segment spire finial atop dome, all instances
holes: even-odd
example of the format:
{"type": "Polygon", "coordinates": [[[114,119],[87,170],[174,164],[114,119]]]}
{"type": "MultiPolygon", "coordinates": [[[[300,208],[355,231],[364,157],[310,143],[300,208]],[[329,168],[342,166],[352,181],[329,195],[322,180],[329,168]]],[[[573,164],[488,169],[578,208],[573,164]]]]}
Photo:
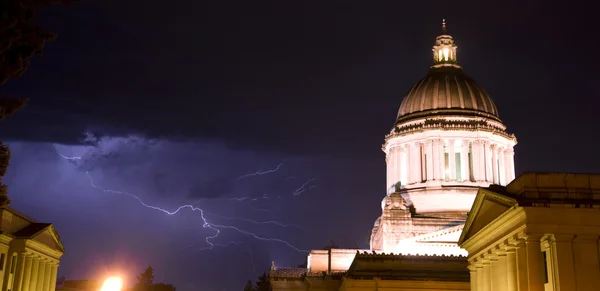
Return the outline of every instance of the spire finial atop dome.
{"type": "Polygon", "coordinates": [[[442,28],[441,30],[442,34],[446,34],[447,32],[446,23],[446,19],[444,19],[446,18],[442,19],[442,28]]]}
{"type": "Polygon", "coordinates": [[[447,29],[446,21],[445,17],[442,21],[442,25],[441,34],[436,38],[436,42],[433,48],[434,66],[444,66],[451,65],[457,67],[456,52],[457,48],[452,37],[448,34],[447,29]]]}

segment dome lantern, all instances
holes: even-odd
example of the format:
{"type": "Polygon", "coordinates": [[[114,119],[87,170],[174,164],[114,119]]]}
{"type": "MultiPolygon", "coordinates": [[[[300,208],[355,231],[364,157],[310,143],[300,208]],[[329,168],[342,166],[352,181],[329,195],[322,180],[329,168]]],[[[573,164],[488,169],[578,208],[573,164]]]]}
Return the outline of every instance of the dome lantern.
{"type": "Polygon", "coordinates": [[[457,47],[454,43],[453,37],[449,35],[447,31],[445,18],[442,21],[442,29],[441,34],[437,38],[432,50],[433,52],[434,66],[438,66],[451,65],[457,66],[457,58],[456,53],[457,47]]]}

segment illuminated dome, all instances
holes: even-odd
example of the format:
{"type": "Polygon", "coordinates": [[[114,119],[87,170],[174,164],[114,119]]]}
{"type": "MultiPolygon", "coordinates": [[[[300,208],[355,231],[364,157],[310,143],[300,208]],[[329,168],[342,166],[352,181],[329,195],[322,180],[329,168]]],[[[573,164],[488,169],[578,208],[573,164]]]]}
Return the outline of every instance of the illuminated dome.
{"type": "Polygon", "coordinates": [[[488,94],[471,78],[466,75],[460,67],[450,66],[445,67],[432,67],[426,77],[417,82],[402,101],[398,113],[398,122],[429,115],[472,115],[498,119],[498,112],[494,103],[488,94]]]}
{"type": "Polygon", "coordinates": [[[402,122],[421,117],[446,115],[479,116],[499,120],[497,108],[488,94],[471,78],[465,74],[462,68],[456,62],[456,47],[453,38],[448,34],[444,23],[441,35],[436,38],[436,43],[433,49],[434,64],[430,69],[426,77],[417,82],[404,98],[398,112],[397,121],[402,122]]]}

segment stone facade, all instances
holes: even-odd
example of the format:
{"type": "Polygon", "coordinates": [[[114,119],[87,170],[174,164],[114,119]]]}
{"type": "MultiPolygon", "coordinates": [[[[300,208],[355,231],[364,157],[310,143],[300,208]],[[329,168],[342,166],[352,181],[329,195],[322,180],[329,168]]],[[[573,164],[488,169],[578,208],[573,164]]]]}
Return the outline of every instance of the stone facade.
{"type": "Polygon", "coordinates": [[[458,244],[468,251],[471,286],[472,291],[502,291],[599,290],[600,282],[600,175],[552,173],[525,173],[505,187],[495,186],[479,190],[472,210],[458,244]]]}
{"type": "Polygon", "coordinates": [[[53,225],[48,223],[40,223],[10,208],[0,208],[0,283],[3,291],[55,291],[57,272],[60,259],[64,253],[64,248],[53,225]]]}

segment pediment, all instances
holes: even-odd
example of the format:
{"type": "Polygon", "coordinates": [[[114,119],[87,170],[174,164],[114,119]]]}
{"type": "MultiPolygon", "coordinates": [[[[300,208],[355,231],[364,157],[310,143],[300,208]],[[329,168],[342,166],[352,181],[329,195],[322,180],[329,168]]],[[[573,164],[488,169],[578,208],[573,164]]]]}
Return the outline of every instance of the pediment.
{"type": "Polygon", "coordinates": [[[64,252],[64,248],[61,242],[58,234],[55,229],[53,225],[50,225],[40,232],[34,236],[33,235],[32,239],[41,243],[49,247],[54,250],[61,251],[59,252],[64,252]]]}
{"type": "Polygon", "coordinates": [[[467,240],[494,220],[508,210],[517,203],[513,198],[505,196],[501,194],[493,192],[482,187],[478,192],[472,208],[468,215],[466,223],[458,242],[460,246],[467,240]]]}

